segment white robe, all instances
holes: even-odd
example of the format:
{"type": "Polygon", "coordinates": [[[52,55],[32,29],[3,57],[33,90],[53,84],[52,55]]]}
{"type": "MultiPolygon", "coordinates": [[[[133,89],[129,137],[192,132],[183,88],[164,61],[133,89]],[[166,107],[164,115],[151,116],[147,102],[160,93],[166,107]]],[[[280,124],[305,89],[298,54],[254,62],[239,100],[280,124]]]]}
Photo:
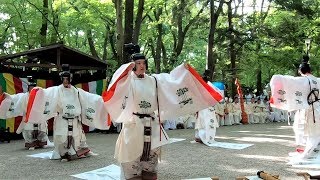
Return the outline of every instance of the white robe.
{"type": "Polygon", "coordinates": [[[219,103],[215,105],[216,120],[217,119],[219,123],[219,126],[224,126],[225,124],[225,118],[224,105],[223,103],[219,103]]]}
{"type": "Polygon", "coordinates": [[[46,89],[39,88],[35,88],[31,91],[28,106],[30,110],[27,113],[27,122],[32,122],[36,123],[43,122],[43,120],[55,117],[54,124],[54,140],[55,148],[52,159],[58,159],[67,152],[71,155],[75,154],[77,150],[81,149],[80,145],[85,139],[82,128],[82,124],[83,124],[100,129],[108,129],[107,121],[107,114],[102,97],[94,94],[89,93],[79,88],[72,86],[70,88],[66,88],[62,85],[58,86],[54,86],[46,89]],[[73,148],[66,149],[63,144],[67,141],[68,133],[68,122],[73,125],[72,135],[74,142],[73,148]],[[71,119],[70,121],[65,119],[67,118],[71,119]]]}
{"type": "Polygon", "coordinates": [[[239,102],[235,103],[234,101],[233,106],[234,107],[233,110],[234,111],[233,114],[235,124],[240,124],[242,118],[241,113],[242,113],[241,108],[241,104],[239,102]]]}
{"type": "Polygon", "coordinates": [[[256,103],[247,102],[249,103],[247,103],[244,105],[246,114],[248,115],[248,120],[249,124],[253,124],[256,123],[254,112],[254,104],[256,103]]]}
{"type": "MultiPolygon", "coordinates": [[[[30,123],[25,122],[27,106],[28,101],[29,97],[29,92],[25,92],[27,93],[20,93],[12,95],[5,93],[5,99],[0,105],[0,117],[1,119],[5,119],[19,116],[23,116],[22,120],[16,131],[17,134],[23,133],[23,137],[24,137],[26,143],[33,143],[32,132],[34,129],[34,124],[29,122],[30,123]]],[[[48,141],[47,132],[47,123],[46,121],[38,124],[38,130],[42,132],[40,137],[39,133],[38,140],[42,142],[47,142],[48,141]]]]}
{"type": "Polygon", "coordinates": [[[167,119],[169,120],[165,120],[165,122],[163,124],[163,128],[166,130],[172,130],[176,129],[176,120],[174,119],[167,119]]]}
{"type": "MultiPolygon", "coordinates": [[[[320,82],[318,79],[311,75],[300,77],[285,76],[279,75],[274,75],[271,80],[270,83],[272,94],[272,102],[271,106],[284,110],[291,111],[298,110],[302,110],[300,113],[304,112],[304,123],[300,122],[294,122],[295,126],[295,132],[301,132],[302,130],[301,124],[304,124],[303,135],[300,133],[296,134],[296,137],[307,137],[306,143],[306,147],[300,158],[308,158],[312,153],[313,149],[317,147],[320,141],[320,102],[318,101],[314,102],[312,106],[308,104],[307,98],[312,89],[320,90],[320,82]]],[[[316,97],[311,96],[313,100],[316,97]]],[[[297,139],[296,141],[298,142],[301,140],[297,139]]],[[[294,120],[297,121],[297,119],[294,120]]]]}
{"type": "MultiPolygon", "coordinates": [[[[184,65],[180,65],[169,74],[164,73],[160,74],[156,74],[152,77],[145,74],[144,78],[137,78],[132,71],[135,63],[129,63],[121,66],[114,75],[108,89],[108,93],[104,97],[106,106],[113,121],[118,123],[123,122],[123,128],[117,140],[115,151],[115,158],[121,163],[130,162],[135,160],[141,156],[143,151],[144,135],[144,122],[132,113],[152,114],[159,109],[161,120],[176,118],[180,116],[196,112],[207,107],[212,106],[222,99],[221,94],[203,81],[199,74],[194,71],[190,66],[187,70],[184,65]]],[[[168,143],[168,137],[160,125],[158,119],[152,121],[151,146],[151,150],[168,143]],[[160,126],[162,130],[160,131],[160,126]]]]}
{"type": "Polygon", "coordinates": [[[23,116],[24,112],[24,104],[25,98],[27,98],[25,93],[20,93],[12,95],[5,93],[4,92],[5,98],[1,103],[0,106],[0,119],[5,119],[19,116],[23,116]]]}
{"type": "Polygon", "coordinates": [[[235,123],[234,120],[234,108],[232,103],[229,102],[225,104],[225,118],[224,125],[225,125],[229,126],[234,124],[235,123]]]}
{"type": "Polygon", "coordinates": [[[216,129],[218,126],[219,128],[219,124],[216,118],[215,111],[214,107],[210,107],[203,110],[199,111],[197,121],[196,119],[195,128],[197,130],[195,136],[196,138],[200,138],[203,143],[209,146],[211,144],[215,141],[216,129]]]}

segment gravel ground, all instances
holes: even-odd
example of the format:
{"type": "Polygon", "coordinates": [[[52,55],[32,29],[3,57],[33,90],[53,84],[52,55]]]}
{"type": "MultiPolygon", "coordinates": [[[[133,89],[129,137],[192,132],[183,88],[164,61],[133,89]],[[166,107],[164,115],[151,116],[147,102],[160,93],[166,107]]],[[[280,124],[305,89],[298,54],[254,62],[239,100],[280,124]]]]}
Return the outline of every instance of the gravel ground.
{"type": "MultiPolygon", "coordinates": [[[[251,176],[256,174],[258,170],[263,170],[272,174],[279,174],[281,179],[304,179],[295,175],[295,173],[305,171],[311,169],[302,169],[294,168],[286,164],[288,152],[294,151],[294,135],[291,127],[284,123],[272,123],[268,124],[260,124],[246,125],[226,126],[218,128],[217,133],[216,140],[223,142],[249,143],[255,145],[241,150],[235,150],[211,147],[196,143],[189,143],[193,140],[194,134],[194,130],[189,129],[168,131],[169,136],[173,138],[185,138],[186,140],[164,146],[162,149],[162,154],[158,176],[160,180],[166,180],[190,178],[208,177],[217,176],[221,179],[234,179],[239,176],[251,176]]],[[[9,143],[0,143],[0,179],[75,179],[71,175],[100,168],[117,163],[113,157],[115,143],[118,135],[114,134],[90,133],[87,136],[87,141],[92,150],[100,155],[64,163],[56,160],[47,160],[28,157],[25,155],[49,151],[48,149],[37,149],[33,151],[24,150],[24,140],[16,140],[9,143]]]]}

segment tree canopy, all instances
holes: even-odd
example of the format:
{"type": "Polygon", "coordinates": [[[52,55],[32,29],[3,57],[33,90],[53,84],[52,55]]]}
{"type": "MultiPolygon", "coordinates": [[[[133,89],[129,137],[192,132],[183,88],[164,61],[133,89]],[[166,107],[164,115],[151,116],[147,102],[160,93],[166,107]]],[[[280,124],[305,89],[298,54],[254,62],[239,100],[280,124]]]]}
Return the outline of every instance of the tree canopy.
{"type": "Polygon", "coordinates": [[[105,61],[109,64],[108,74],[110,77],[117,67],[128,61],[129,55],[123,52],[123,44],[128,43],[140,44],[141,52],[147,55],[150,65],[149,71],[153,73],[168,72],[183,61],[187,61],[201,73],[209,68],[211,81],[222,81],[229,85],[231,93],[235,94],[234,81],[237,77],[243,86],[261,93],[273,74],[287,74],[294,75],[304,53],[310,54],[310,62],[314,75],[319,76],[319,49],[317,45],[320,39],[318,27],[320,23],[319,6],[320,0],[194,0],[63,0],[21,0],[17,1],[7,0],[0,0],[0,54],[4,55],[40,47],[55,43],[60,42],[105,61]],[[307,37],[311,39],[311,45],[307,47],[304,41],[307,37]]]}

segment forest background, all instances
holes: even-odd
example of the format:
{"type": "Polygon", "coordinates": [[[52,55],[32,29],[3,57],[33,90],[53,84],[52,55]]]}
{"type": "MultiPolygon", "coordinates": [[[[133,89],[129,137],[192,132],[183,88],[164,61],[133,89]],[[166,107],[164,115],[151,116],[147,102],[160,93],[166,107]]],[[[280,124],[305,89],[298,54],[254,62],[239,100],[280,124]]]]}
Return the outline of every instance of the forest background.
{"type": "Polygon", "coordinates": [[[243,87],[244,91],[254,91],[258,94],[262,93],[273,74],[283,74],[296,75],[298,67],[304,54],[308,54],[314,75],[319,77],[319,52],[318,43],[320,39],[319,30],[320,21],[319,6],[320,0],[0,0],[0,55],[10,54],[40,47],[59,42],[89,54],[109,64],[108,77],[122,64],[128,61],[129,55],[123,52],[123,45],[127,43],[139,44],[142,52],[147,55],[150,73],[168,72],[186,60],[201,73],[209,69],[208,75],[211,81],[221,81],[226,84],[231,95],[236,94],[235,78],[238,78],[243,87]],[[305,39],[310,39],[311,43],[305,43],[305,39]]]}

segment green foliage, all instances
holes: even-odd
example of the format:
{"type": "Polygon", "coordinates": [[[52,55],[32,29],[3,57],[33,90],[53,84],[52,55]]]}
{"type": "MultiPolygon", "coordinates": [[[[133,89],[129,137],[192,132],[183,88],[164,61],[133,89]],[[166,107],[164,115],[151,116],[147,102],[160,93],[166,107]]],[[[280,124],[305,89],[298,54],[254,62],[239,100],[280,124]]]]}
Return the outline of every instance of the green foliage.
{"type": "MultiPolygon", "coordinates": [[[[320,65],[319,52],[320,31],[319,0],[275,0],[268,12],[261,12],[257,5],[256,11],[248,14],[234,14],[233,19],[236,55],[236,74],[243,85],[255,89],[258,69],[262,71],[262,81],[263,85],[268,83],[273,74],[288,74],[295,75],[296,66],[300,63],[300,59],[306,50],[304,39],[308,37],[312,39],[310,51],[311,63],[315,75],[320,75],[319,69],[320,65]]],[[[170,1],[160,0],[145,0],[142,23],[140,32],[139,43],[143,52],[149,57],[150,72],[155,72],[152,50],[157,45],[158,31],[158,25],[162,26],[162,42],[166,51],[161,53],[161,71],[169,71],[186,60],[193,66],[202,74],[206,67],[207,52],[210,18],[210,10],[208,5],[204,7],[202,13],[198,14],[206,0],[174,0],[170,1]],[[181,26],[183,31],[190,24],[189,28],[184,37],[182,50],[180,54],[175,56],[178,40],[179,23],[177,18],[178,14],[183,14],[181,26]],[[162,12],[157,20],[155,14],[161,8],[162,12]],[[182,2],[186,2],[183,6],[179,6],[182,2]],[[168,62],[167,66],[162,62],[168,62]]],[[[103,53],[106,52],[107,61],[110,65],[108,72],[110,76],[117,68],[117,63],[115,59],[115,53],[112,48],[116,46],[116,24],[121,22],[116,22],[116,14],[114,1],[110,0],[49,0],[47,39],[48,44],[62,41],[67,45],[84,52],[92,54],[88,43],[88,32],[90,32],[98,55],[102,60],[103,53]],[[58,18],[59,26],[54,25],[54,18],[58,18]],[[106,43],[106,50],[103,48],[106,43]]],[[[40,47],[40,30],[42,22],[43,8],[43,1],[21,0],[17,1],[7,0],[0,0],[0,54],[8,54],[40,47]]],[[[218,20],[214,46],[217,57],[216,69],[214,80],[232,83],[230,64],[229,41],[231,33],[228,24],[225,4],[224,9],[218,20]]],[[[136,0],[134,12],[135,19],[139,0],[136,0]]]]}

